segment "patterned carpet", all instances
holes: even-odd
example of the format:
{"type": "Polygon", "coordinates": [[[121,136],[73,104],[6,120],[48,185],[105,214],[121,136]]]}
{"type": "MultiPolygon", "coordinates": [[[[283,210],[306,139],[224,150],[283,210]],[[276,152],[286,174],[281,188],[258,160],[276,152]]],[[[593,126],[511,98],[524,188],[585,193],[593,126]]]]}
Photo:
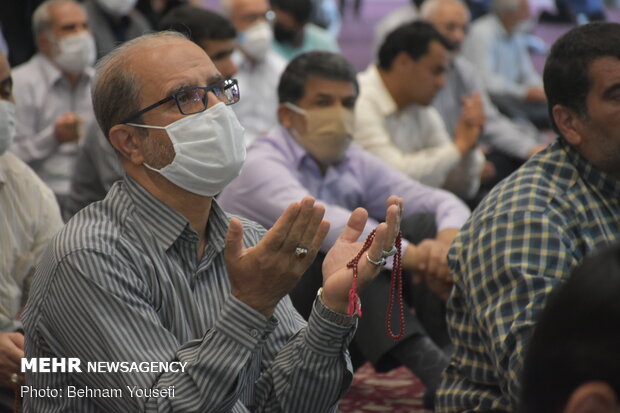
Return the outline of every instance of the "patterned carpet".
{"type": "Polygon", "coordinates": [[[351,387],[342,399],[339,407],[341,413],[375,413],[379,412],[402,413],[420,413],[429,412],[422,407],[422,397],[424,390],[424,386],[407,368],[403,367],[396,369],[384,374],[375,372],[370,364],[366,364],[357,370],[351,387]]]}

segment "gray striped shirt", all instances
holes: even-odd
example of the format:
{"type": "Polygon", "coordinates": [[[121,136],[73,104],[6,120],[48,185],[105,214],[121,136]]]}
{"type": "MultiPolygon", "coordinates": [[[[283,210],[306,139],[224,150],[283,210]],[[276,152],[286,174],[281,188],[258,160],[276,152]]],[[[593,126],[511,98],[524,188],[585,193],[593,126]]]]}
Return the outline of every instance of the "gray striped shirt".
{"type": "MultiPolygon", "coordinates": [[[[210,213],[204,258],[197,263],[196,248],[199,236],[182,216],[159,201],[133,180],[127,177],[114,185],[105,200],[95,203],[78,213],[53,240],[38,269],[24,318],[27,357],[75,357],[81,360],[82,373],[27,373],[27,384],[35,389],[59,389],[60,397],[24,397],[24,411],[40,413],[63,412],[288,412],[292,413],[334,411],[339,397],[348,386],[352,378],[347,346],[355,331],[355,320],[340,320],[318,300],[307,325],[294,309],[288,297],[282,300],[269,320],[231,295],[223,251],[229,216],[214,202],[210,213]],[[188,362],[184,373],[139,372],[96,373],[87,371],[87,361],[188,362]],[[72,385],[79,389],[120,389],[123,397],[68,397],[72,385]],[[165,389],[174,386],[174,397],[132,397],[128,389],[135,387],[142,389],[165,389]]],[[[244,219],[244,242],[247,247],[256,244],[264,233],[264,228],[244,219]]]]}

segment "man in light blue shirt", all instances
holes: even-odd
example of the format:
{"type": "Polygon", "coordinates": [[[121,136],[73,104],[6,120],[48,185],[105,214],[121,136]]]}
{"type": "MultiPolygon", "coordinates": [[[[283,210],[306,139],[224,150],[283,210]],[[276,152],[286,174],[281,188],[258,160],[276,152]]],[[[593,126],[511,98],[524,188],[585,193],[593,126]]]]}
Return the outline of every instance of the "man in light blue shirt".
{"type": "Polygon", "coordinates": [[[312,9],[312,2],[309,0],[272,0],[271,3],[275,14],[274,35],[275,39],[274,44],[274,50],[283,57],[286,61],[290,61],[295,57],[305,52],[316,50],[321,50],[335,52],[339,52],[339,47],[334,37],[326,30],[309,22],[312,9]]]}
{"type": "Polygon", "coordinates": [[[473,23],[463,45],[462,54],[477,68],[491,98],[500,110],[512,118],[529,120],[541,129],[549,127],[545,93],[542,87],[542,78],[533,66],[527,47],[527,37],[523,30],[523,24],[529,16],[529,8],[527,0],[493,0],[491,6],[492,12],[473,23]]]}
{"type": "MultiPolygon", "coordinates": [[[[404,217],[422,213],[424,218],[417,219],[411,234],[404,228],[402,265],[404,269],[425,279],[431,290],[444,298],[451,290],[450,274],[445,272],[446,248],[469,214],[467,207],[455,196],[445,191],[428,187],[409,178],[351,142],[354,120],[353,110],[358,93],[355,69],[341,56],[327,52],[309,52],[294,59],[283,73],[278,90],[280,105],[278,113],[280,124],[267,135],[257,139],[250,145],[243,171],[219,196],[218,201],[225,209],[270,227],[292,199],[311,195],[325,206],[325,217],[332,225],[321,247],[323,254],[335,243],[351,212],[359,207],[366,208],[370,217],[362,234],[362,240],[384,219],[386,199],[395,194],[404,199],[404,217]]],[[[365,310],[355,341],[356,348],[380,370],[387,370],[403,363],[417,374],[427,386],[430,405],[439,376],[448,361],[440,347],[449,343],[440,326],[441,321],[422,324],[410,311],[405,310],[405,335],[398,343],[389,339],[385,331],[385,320],[390,278],[388,273],[377,279],[362,298],[365,310]],[[426,328],[436,342],[428,337],[426,328]]],[[[294,302],[302,314],[307,313],[303,303],[312,289],[314,272],[308,272],[293,293],[294,302]]],[[[441,300],[429,294],[423,298],[432,302],[432,309],[414,304],[419,316],[426,310],[441,318],[441,300]]],[[[313,265],[320,280],[321,259],[313,265]]]]}

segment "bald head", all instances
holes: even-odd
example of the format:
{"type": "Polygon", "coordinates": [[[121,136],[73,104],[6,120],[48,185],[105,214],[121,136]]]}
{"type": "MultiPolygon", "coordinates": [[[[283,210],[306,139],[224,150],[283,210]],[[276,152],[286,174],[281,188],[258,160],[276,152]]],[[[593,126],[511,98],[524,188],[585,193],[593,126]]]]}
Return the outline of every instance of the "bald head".
{"type": "Polygon", "coordinates": [[[152,54],[163,45],[186,42],[193,44],[181,32],[163,31],[142,36],[129,41],[116,48],[98,62],[96,69],[96,75],[92,92],[94,113],[103,132],[107,137],[111,127],[119,123],[130,114],[140,109],[140,94],[143,84],[143,79],[140,73],[136,71],[136,64],[139,60],[146,59],[157,66],[156,57],[152,54]]]}
{"type": "Polygon", "coordinates": [[[457,49],[460,47],[465,37],[468,23],[470,19],[470,15],[468,10],[464,3],[460,0],[426,0],[422,5],[420,12],[421,18],[433,24],[439,32],[453,42],[457,49]]]}

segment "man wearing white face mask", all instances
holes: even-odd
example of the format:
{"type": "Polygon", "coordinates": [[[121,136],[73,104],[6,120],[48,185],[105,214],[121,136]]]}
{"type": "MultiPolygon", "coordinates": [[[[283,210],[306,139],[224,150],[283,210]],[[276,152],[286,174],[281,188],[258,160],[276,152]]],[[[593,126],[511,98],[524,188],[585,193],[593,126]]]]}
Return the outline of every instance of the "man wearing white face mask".
{"type": "MultiPolygon", "coordinates": [[[[278,88],[280,125],[253,142],[248,149],[248,157],[241,175],[223,190],[217,200],[225,209],[270,227],[290,202],[304,196],[313,196],[325,206],[325,215],[332,226],[320,249],[324,254],[334,245],[351,212],[358,207],[366,208],[370,216],[362,235],[366,237],[385,215],[384,200],[394,193],[404,199],[404,215],[415,231],[403,229],[402,264],[405,270],[424,279],[431,291],[444,298],[451,288],[445,255],[452,237],[469,216],[469,210],[457,197],[445,191],[425,186],[409,178],[356,145],[351,145],[354,123],[354,112],[358,91],[355,69],[341,56],[328,52],[310,52],[294,58],[284,71],[278,88]]],[[[407,366],[423,380],[427,387],[427,403],[430,407],[443,368],[448,364],[448,357],[442,350],[449,342],[440,322],[430,321],[429,312],[440,319],[442,302],[422,285],[414,293],[413,303],[420,318],[416,317],[406,310],[406,331],[399,343],[390,339],[385,332],[385,318],[389,290],[389,276],[380,276],[361,299],[367,310],[360,322],[354,345],[379,370],[384,371],[401,364],[407,366]]],[[[318,258],[293,292],[294,303],[302,315],[307,316],[312,304],[312,291],[320,286],[322,259],[318,258]]]]}
{"type": "Polygon", "coordinates": [[[36,265],[50,239],[62,225],[58,208],[53,194],[29,167],[7,150],[11,146],[16,130],[15,108],[12,95],[12,81],[8,63],[5,57],[0,53],[0,246],[0,345],[0,413],[13,413],[14,399],[14,390],[25,380],[20,368],[20,360],[24,355],[24,340],[21,322],[18,318],[23,304],[26,300],[36,265]]]}
{"type": "Polygon", "coordinates": [[[273,14],[269,9],[268,0],[221,0],[221,12],[228,16],[238,32],[239,50],[233,54],[233,59],[239,69],[236,76],[243,91],[243,99],[233,108],[245,130],[245,138],[247,143],[268,131],[277,124],[276,114],[278,105],[276,91],[279,78],[286,64],[284,60],[272,50],[272,41],[273,35],[271,24],[273,14]]]}
{"type": "MultiPolygon", "coordinates": [[[[51,243],[39,267],[24,316],[26,357],[74,357],[86,361],[151,362],[164,368],[97,373],[28,373],[29,384],[34,388],[123,389],[123,397],[25,397],[24,413],[70,411],[85,413],[122,412],[335,412],[338,399],[353,379],[346,347],[355,332],[357,316],[347,314],[349,288],[354,274],[345,266],[362,246],[357,240],[367,220],[362,208],[353,213],[340,238],[329,253],[330,263],[323,268],[324,281],[307,324],[295,311],[287,295],[314,258],[330,224],[323,220],[324,211],[310,196],[292,204],[269,232],[253,222],[226,214],[214,198],[239,173],[245,157],[243,129],[229,106],[239,101],[239,87],[233,79],[223,79],[203,49],[176,32],[162,32],[143,36],[123,44],[99,62],[93,90],[93,103],[98,122],[117,153],[126,173],[122,181],[116,182],[104,200],[88,206],[73,217],[51,243]],[[129,393],[128,385],[141,390],[129,393]]],[[[386,222],[380,224],[367,254],[376,262],[394,243],[402,200],[394,196],[385,211],[386,222]]],[[[360,292],[378,273],[378,267],[365,260],[358,263],[360,292]]]]}
{"type": "Polygon", "coordinates": [[[33,29],[39,52],[26,63],[14,69],[14,82],[17,111],[17,134],[12,150],[17,156],[30,165],[41,178],[54,191],[61,205],[68,193],[78,147],[78,142],[85,132],[94,122],[90,92],[90,85],[94,72],[92,65],[95,60],[95,45],[89,29],[86,13],[80,4],[70,0],[51,0],[40,5],[33,15],[33,29]]]}
{"type": "Polygon", "coordinates": [[[151,30],[152,29],[147,19],[135,8],[137,0],[84,0],[84,6],[88,14],[90,23],[97,47],[97,57],[101,58],[116,46],[126,41],[137,37],[151,30]]]}

